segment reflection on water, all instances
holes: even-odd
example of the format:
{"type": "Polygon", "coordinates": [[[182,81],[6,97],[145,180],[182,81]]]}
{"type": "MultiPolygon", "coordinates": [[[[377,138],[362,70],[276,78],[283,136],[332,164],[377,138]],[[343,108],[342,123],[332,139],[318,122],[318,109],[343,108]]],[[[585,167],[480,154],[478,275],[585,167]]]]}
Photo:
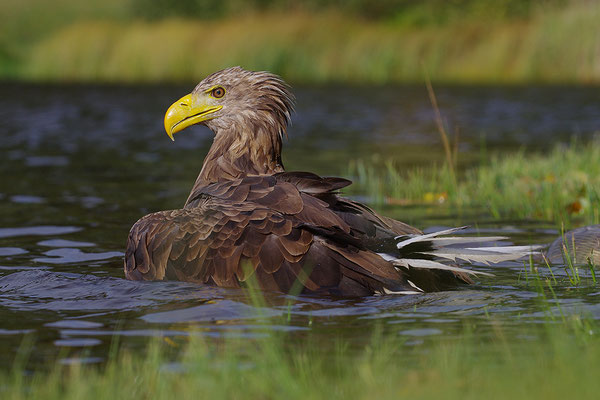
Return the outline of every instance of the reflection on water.
{"type": "Polygon", "coordinates": [[[39,263],[62,264],[80,262],[86,262],[102,260],[124,256],[124,252],[113,252],[91,253],[83,253],[80,249],[72,248],[62,248],[58,249],[54,249],[43,253],[46,257],[39,257],[32,260],[39,263]]]}
{"type": "MultiPolygon", "coordinates": [[[[480,325],[483,337],[492,330],[490,318],[502,322],[517,339],[521,326],[545,320],[548,314],[583,312],[600,319],[600,291],[582,269],[583,283],[575,287],[568,278],[572,272],[560,267],[540,268],[540,274],[556,277],[556,308],[543,309],[529,271],[515,262],[487,268],[496,278],[480,278],[477,285],[453,291],[415,296],[377,296],[360,299],[311,298],[265,293],[262,305],[254,303],[252,293],[173,282],[131,282],[123,279],[122,260],[127,230],[139,217],[151,211],[181,207],[209,145],[211,134],[202,128],[191,129],[171,143],[161,130],[164,107],[190,88],[171,87],[24,86],[0,85],[0,116],[3,120],[0,192],[0,334],[2,342],[0,365],[9,365],[25,334],[35,334],[37,361],[53,357],[63,348],[88,349],[84,355],[66,354],[61,362],[103,362],[115,334],[121,336],[120,343],[133,349],[142,347],[149,336],[187,336],[260,338],[276,330],[297,338],[309,331],[325,339],[343,335],[359,342],[367,340],[375,324],[387,332],[407,337],[406,346],[420,346],[437,337],[459,335],[467,321],[480,325]]],[[[365,105],[363,88],[299,88],[298,107],[284,159],[289,169],[308,169],[325,174],[339,174],[353,157],[394,156],[406,164],[427,163],[442,154],[425,89],[420,87],[383,88],[365,105]]],[[[438,88],[438,98],[450,125],[460,127],[462,159],[476,158],[484,135],[487,149],[512,149],[527,145],[542,151],[556,141],[569,139],[573,134],[587,139],[600,129],[599,98],[595,90],[576,88],[455,88],[438,88]]],[[[526,221],[492,221],[483,213],[462,216],[442,215],[434,208],[389,207],[385,212],[398,218],[412,220],[428,231],[464,223],[478,224],[472,233],[503,234],[517,244],[550,242],[558,233],[551,225],[526,221]]]]}
{"type": "Polygon", "coordinates": [[[60,239],[51,239],[49,240],[44,240],[37,243],[38,246],[51,247],[67,247],[71,248],[76,247],[86,247],[95,246],[95,243],[77,241],[60,239]]]}
{"type": "Polygon", "coordinates": [[[2,247],[4,248],[0,248],[0,256],[12,256],[27,253],[27,250],[22,249],[14,247],[2,247]]]}
{"type": "Polygon", "coordinates": [[[79,231],[82,229],[78,227],[60,226],[32,226],[30,227],[0,228],[0,238],[16,237],[21,236],[39,236],[60,235],[79,231]]]}

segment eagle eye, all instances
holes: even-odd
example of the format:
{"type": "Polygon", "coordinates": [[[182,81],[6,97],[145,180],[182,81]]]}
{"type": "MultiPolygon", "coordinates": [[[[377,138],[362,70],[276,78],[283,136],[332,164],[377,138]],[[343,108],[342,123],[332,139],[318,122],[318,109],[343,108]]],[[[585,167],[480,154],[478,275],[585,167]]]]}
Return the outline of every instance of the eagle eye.
{"type": "Polygon", "coordinates": [[[215,98],[221,98],[223,97],[225,93],[225,89],[222,87],[217,87],[211,90],[211,95],[215,98]]]}

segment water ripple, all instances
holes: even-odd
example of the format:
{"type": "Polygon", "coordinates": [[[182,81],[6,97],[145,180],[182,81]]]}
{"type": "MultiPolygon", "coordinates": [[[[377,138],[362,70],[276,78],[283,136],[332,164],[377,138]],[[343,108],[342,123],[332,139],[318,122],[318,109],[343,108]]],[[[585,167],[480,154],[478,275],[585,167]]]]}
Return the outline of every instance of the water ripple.
{"type": "Polygon", "coordinates": [[[99,328],[103,326],[103,324],[95,322],[88,321],[82,320],[63,320],[44,324],[44,326],[49,327],[61,328],[78,329],[86,329],[99,328]]]}
{"type": "Polygon", "coordinates": [[[100,345],[102,343],[100,340],[91,338],[71,338],[69,339],[65,339],[55,340],[54,343],[55,346],[64,347],[87,347],[100,345]]]}
{"type": "Polygon", "coordinates": [[[15,247],[0,247],[0,256],[11,256],[25,254],[29,252],[27,250],[15,247]]]}
{"type": "Polygon", "coordinates": [[[67,234],[77,232],[83,229],[79,227],[67,226],[33,226],[31,227],[0,228],[0,238],[14,237],[23,236],[46,236],[67,234]]]}
{"type": "Polygon", "coordinates": [[[68,247],[72,248],[77,247],[91,247],[96,245],[90,242],[76,241],[61,239],[49,239],[51,240],[46,240],[38,242],[37,245],[47,247],[68,247]]]}
{"type": "Polygon", "coordinates": [[[130,281],[118,278],[47,271],[33,269],[13,273],[0,278],[0,305],[12,309],[24,311],[31,310],[41,310],[64,311],[70,310],[87,311],[114,311],[135,310],[175,301],[179,302],[189,300],[218,298],[222,296],[219,289],[178,282],[154,282],[150,283],[130,281]]]}
{"type": "Polygon", "coordinates": [[[259,308],[250,306],[246,304],[230,300],[220,300],[210,302],[194,307],[149,314],[141,317],[144,321],[152,323],[200,322],[205,321],[232,320],[236,320],[252,318],[281,316],[284,312],[271,308],[259,308]]]}
{"type": "Polygon", "coordinates": [[[69,162],[68,158],[61,156],[30,156],[25,159],[26,165],[30,167],[35,167],[56,166],[66,166],[69,162]]]}
{"type": "Polygon", "coordinates": [[[119,252],[86,253],[83,253],[80,249],[72,248],[62,248],[58,249],[54,249],[43,253],[46,257],[39,257],[34,259],[35,262],[43,263],[56,264],[77,263],[95,261],[105,260],[116,257],[123,257],[125,253],[119,252]]]}
{"type": "Polygon", "coordinates": [[[43,198],[38,196],[26,195],[14,195],[10,197],[10,200],[15,203],[28,204],[41,204],[47,201],[43,198]]]}

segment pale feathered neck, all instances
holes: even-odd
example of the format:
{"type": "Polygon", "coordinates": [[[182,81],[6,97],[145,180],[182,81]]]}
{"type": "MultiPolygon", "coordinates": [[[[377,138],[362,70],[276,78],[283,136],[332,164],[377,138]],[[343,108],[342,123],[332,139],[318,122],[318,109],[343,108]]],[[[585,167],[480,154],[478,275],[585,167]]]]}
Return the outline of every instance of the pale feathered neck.
{"type": "Polygon", "coordinates": [[[256,175],[270,175],[285,171],[281,159],[282,141],[281,132],[278,127],[264,123],[254,123],[250,122],[240,128],[233,126],[228,129],[221,129],[217,131],[212,145],[203,163],[202,169],[191,192],[196,191],[199,186],[205,186],[211,183],[256,175]]]}

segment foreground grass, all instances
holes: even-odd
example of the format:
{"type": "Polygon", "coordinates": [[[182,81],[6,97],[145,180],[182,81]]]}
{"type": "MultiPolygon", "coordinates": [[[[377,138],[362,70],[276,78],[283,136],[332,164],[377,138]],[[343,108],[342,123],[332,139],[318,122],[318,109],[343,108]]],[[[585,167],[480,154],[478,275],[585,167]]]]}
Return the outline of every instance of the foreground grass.
{"type": "Polygon", "coordinates": [[[454,212],[465,210],[479,210],[499,218],[531,218],[549,220],[561,223],[579,222],[589,224],[600,222],[599,211],[597,205],[600,199],[600,141],[596,140],[586,144],[559,145],[547,154],[532,154],[522,151],[511,155],[493,156],[477,167],[472,167],[455,175],[453,169],[446,164],[440,167],[434,166],[427,168],[404,170],[395,166],[392,160],[377,164],[359,160],[351,163],[347,174],[353,178],[360,192],[372,194],[374,202],[398,204],[431,203],[451,207],[454,212]]]}
{"type": "Polygon", "coordinates": [[[139,399],[229,399],[242,398],[246,399],[415,398],[473,399],[490,398],[596,398],[600,385],[597,375],[600,365],[600,343],[594,330],[577,319],[561,325],[547,325],[544,330],[521,332],[524,336],[532,334],[538,339],[511,341],[500,324],[495,324],[495,335],[488,341],[483,341],[474,334],[466,332],[461,339],[441,340],[427,349],[407,345],[397,336],[375,335],[370,344],[361,350],[351,351],[342,340],[335,346],[328,347],[308,337],[290,347],[284,335],[275,335],[265,341],[227,339],[219,344],[193,339],[183,346],[176,363],[170,361],[171,346],[183,341],[155,342],[148,347],[146,355],[119,354],[102,367],[87,367],[77,364],[69,366],[56,365],[51,371],[25,376],[19,367],[11,374],[0,374],[0,389],[3,399],[111,399],[116,398],[139,399]]]}
{"type": "Polygon", "coordinates": [[[23,79],[109,81],[194,81],[209,73],[227,66],[240,65],[250,69],[268,69],[294,82],[355,82],[374,83],[422,81],[425,70],[435,82],[485,82],[490,83],[555,82],[600,83],[600,24],[600,3],[574,1],[564,8],[541,9],[525,19],[472,20],[425,26],[399,25],[384,21],[368,21],[338,13],[267,13],[236,16],[210,21],[171,19],[152,21],[120,21],[116,19],[77,22],[42,36],[23,53],[20,63],[5,73],[23,79]]]}
{"type": "MultiPolygon", "coordinates": [[[[33,399],[286,399],[491,399],[532,399],[597,398],[600,385],[597,375],[600,368],[600,328],[597,321],[578,315],[572,301],[563,302],[562,290],[575,291],[582,280],[570,284],[543,271],[530,261],[523,278],[530,292],[537,294],[535,307],[523,311],[523,317],[516,314],[500,320],[487,316],[452,316],[461,319],[462,333],[424,337],[422,345],[412,336],[401,336],[402,324],[385,324],[384,319],[375,325],[364,320],[363,337],[356,338],[356,332],[337,331],[341,337],[333,338],[333,331],[326,337],[315,329],[296,334],[272,330],[265,324],[266,338],[227,337],[216,339],[202,336],[202,331],[189,330],[190,336],[168,337],[152,341],[143,352],[118,351],[118,337],[107,356],[108,361],[99,367],[79,364],[61,365],[60,358],[70,355],[65,351],[38,371],[27,370],[27,353],[32,347],[30,338],[25,340],[10,372],[0,371],[0,397],[7,400],[33,399]],[[570,310],[560,309],[564,303],[570,310]]],[[[258,309],[268,304],[260,292],[249,291],[250,300],[258,309]]],[[[596,280],[593,274],[593,281],[585,281],[580,290],[587,291],[596,280]]],[[[279,327],[285,323],[286,316],[270,319],[279,327]]],[[[565,154],[581,148],[574,144],[565,154]]],[[[178,330],[188,329],[181,325],[178,330]]]]}

